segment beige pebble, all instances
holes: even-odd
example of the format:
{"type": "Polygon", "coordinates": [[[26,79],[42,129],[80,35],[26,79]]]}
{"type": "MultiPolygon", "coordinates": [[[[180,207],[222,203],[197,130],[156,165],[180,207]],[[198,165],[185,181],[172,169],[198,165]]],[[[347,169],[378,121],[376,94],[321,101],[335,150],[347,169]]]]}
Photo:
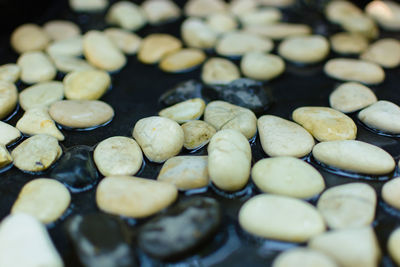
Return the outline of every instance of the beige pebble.
{"type": "Polygon", "coordinates": [[[382,194],[381,194],[384,201],[391,206],[397,209],[400,209],[400,178],[398,177],[392,179],[384,184],[382,188],[382,194]]]}
{"type": "Polygon", "coordinates": [[[379,33],[379,30],[377,26],[371,18],[363,14],[359,14],[361,15],[350,16],[344,19],[341,25],[345,31],[349,31],[348,32],[360,34],[370,39],[374,39],[378,37],[379,33]]]}
{"type": "Polygon", "coordinates": [[[182,45],[181,41],[175,37],[168,34],[157,33],[155,34],[151,34],[144,38],[138,53],[138,58],[142,63],[149,64],[153,64],[158,62],[169,53],[175,52],[181,49],[182,45]]]}
{"type": "Polygon", "coordinates": [[[288,7],[294,4],[295,2],[295,0],[258,0],[259,4],[262,6],[266,6],[282,8],[288,7]]]}
{"type": "Polygon", "coordinates": [[[226,13],[215,13],[206,17],[206,23],[209,27],[210,29],[219,34],[222,33],[233,31],[238,28],[238,24],[235,18],[232,14],[226,13]]]}
{"type": "Polygon", "coordinates": [[[214,47],[218,36],[217,32],[212,29],[212,27],[207,24],[202,20],[198,18],[188,18],[182,23],[181,28],[181,35],[183,40],[187,46],[197,48],[206,49],[214,47]]]}
{"type": "Polygon", "coordinates": [[[388,240],[387,247],[389,253],[391,257],[397,265],[400,265],[400,231],[398,227],[397,229],[393,231],[390,235],[388,240]]]}
{"type": "Polygon", "coordinates": [[[5,145],[7,145],[11,144],[17,140],[21,137],[21,134],[18,129],[9,124],[2,121],[0,121],[0,133],[1,131],[0,140],[0,144],[5,145]]]}
{"type": "Polygon", "coordinates": [[[378,65],[374,63],[361,60],[346,58],[336,58],[334,59],[328,60],[324,67],[324,72],[329,76],[340,80],[349,81],[354,81],[363,83],[368,84],[377,84],[382,82],[385,78],[385,73],[383,69],[378,65]]]}
{"type": "Polygon", "coordinates": [[[136,218],[141,218],[150,216],[158,212],[172,204],[177,199],[177,190],[175,186],[169,183],[128,176],[109,176],[102,180],[97,187],[96,196],[96,202],[101,211],[113,214],[136,218]]]}
{"type": "Polygon", "coordinates": [[[185,123],[181,126],[184,132],[184,147],[189,150],[197,149],[202,147],[207,144],[211,138],[216,132],[216,131],[213,126],[212,126],[206,122],[199,120],[194,120],[185,123]]]}
{"type": "Polygon", "coordinates": [[[85,60],[81,58],[68,56],[58,55],[52,57],[53,62],[55,66],[60,72],[67,73],[81,71],[92,70],[95,68],[91,65],[85,60]]]}
{"type": "Polygon", "coordinates": [[[108,0],[69,0],[69,4],[72,10],[76,11],[77,12],[99,12],[103,10],[107,7],[108,3],[108,0]]]}
{"type": "Polygon", "coordinates": [[[311,238],[325,232],[325,225],[323,220],[316,208],[307,202],[297,199],[288,197],[269,194],[260,194],[252,198],[243,204],[239,212],[239,223],[243,229],[252,234],[258,236],[265,238],[274,239],[291,242],[304,242],[311,238]]]}
{"type": "Polygon", "coordinates": [[[243,26],[252,25],[266,25],[275,23],[281,20],[282,16],[282,14],[279,9],[270,7],[272,8],[266,8],[258,9],[239,15],[239,19],[241,23],[243,26]]]}
{"type": "Polygon", "coordinates": [[[83,40],[81,35],[65,39],[55,41],[49,45],[46,49],[46,51],[51,58],[55,56],[63,56],[80,57],[83,53],[83,40]]]}
{"type": "Polygon", "coordinates": [[[56,41],[64,39],[67,39],[78,36],[82,33],[78,25],[71,21],[65,20],[52,20],[47,22],[43,25],[43,29],[48,35],[51,39],[56,41]]]}
{"type": "Polygon", "coordinates": [[[290,36],[307,35],[311,34],[312,30],[309,26],[304,24],[284,23],[273,23],[275,24],[261,25],[250,25],[245,27],[245,31],[248,32],[276,40],[280,40],[290,36]]]}
{"type": "Polygon", "coordinates": [[[257,0],[233,0],[229,1],[229,10],[232,14],[237,16],[243,14],[254,11],[257,9],[259,1],[257,0]]]}
{"type": "Polygon", "coordinates": [[[322,192],[326,186],[323,178],[319,172],[309,164],[299,159],[292,157],[275,157],[259,160],[253,167],[251,173],[252,179],[256,185],[262,192],[298,198],[310,198],[322,192]]]}
{"type": "Polygon", "coordinates": [[[168,118],[173,120],[179,123],[184,123],[193,120],[199,119],[203,114],[205,107],[205,101],[200,98],[193,98],[195,99],[190,99],[179,103],[164,109],[159,112],[159,116],[168,118]]]}
{"type": "Polygon", "coordinates": [[[114,115],[114,111],[112,107],[106,103],[101,101],[93,100],[64,100],[53,103],[50,107],[49,113],[53,120],[62,125],[71,128],[88,128],[98,126],[106,123],[112,119],[114,115]]]}
{"type": "Polygon", "coordinates": [[[64,87],[62,82],[56,81],[51,81],[49,82],[45,82],[36,84],[25,89],[19,94],[19,102],[21,106],[25,111],[31,108],[38,107],[46,107],[59,100],[62,100],[64,96],[64,87]]]}
{"type": "Polygon", "coordinates": [[[232,62],[226,59],[222,58],[213,57],[208,59],[204,64],[202,68],[201,78],[204,83],[209,84],[226,84],[232,81],[240,78],[240,73],[238,67],[232,62]]]}
{"type": "Polygon", "coordinates": [[[387,133],[396,134],[400,134],[400,107],[394,103],[389,101],[381,100],[360,111],[358,117],[363,123],[370,127],[387,133]]]}
{"type": "Polygon", "coordinates": [[[163,71],[170,72],[180,72],[190,70],[204,62],[206,58],[206,54],[202,50],[193,48],[187,48],[171,53],[165,56],[161,61],[159,66],[163,71]]]}
{"type": "Polygon", "coordinates": [[[346,267],[374,267],[378,265],[381,255],[381,253],[374,231],[371,227],[363,227],[364,228],[341,229],[343,230],[330,231],[311,239],[308,245],[311,248],[321,252],[330,257],[341,266],[346,267]]]}
{"type": "Polygon", "coordinates": [[[247,139],[238,131],[233,129],[225,129],[216,133],[211,139],[207,149],[208,153],[208,170],[211,181],[220,189],[227,191],[236,191],[242,189],[248,182],[250,174],[251,162],[252,155],[250,146],[247,139]]]}
{"type": "Polygon", "coordinates": [[[101,98],[111,84],[111,80],[110,76],[107,72],[99,70],[88,70],[82,71],[72,72],[66,75],[63,80],[65,97],[72,100],[95,100],[101,98]]]}
{"type": "Polygon", "coordinates": [[[326,5],[325,9],[325,13],[326,17],[330,22],[338,24],[342,24],[345,19],[349,17],[356,16],[362,14],[362,10],[356,6],[356,5],[349,1],[341,0],[334,0],[336,1],[331,1],[326,5]]]}
{"type": "Polygon", "coordinates": [[[319,211],[324,218],[328,226],[332,229],[356,228],[370,225],[373,221],[375,216],[375,212],[377,201],[376,191],[370,185],[362,183],[351,183],[332,187],[326,190],[321,196],[318,201],[317,207],[319,211]]]}
{"type": "Polygon", "coordinates": [[[128,55],[131,55],[136,54],[139,49],[142,39],[137,35],[129,31],[123,29],[115,28],[109,28],[104,31],[104,32],[119,49],[123,52],[128,55]]]}
{"type": "Polygon", "coordinates": [[[350,139],[356,139],[357,128],[353,120],[349,117],[341,112],[331,108],[325,107],[300,107],[295,110],[292,114],[293,120],[303,126],[307,130],[319,141],[345,140],[350,139]]]}
{"type": "Polygon", "coordinates": [[[15,109],[18,99],[18,92],[16,86],[12,83],[1,81],[0,82],[0,119],[4,119],[6,117],[15,109]]]}
{"type": "Polygon", "coordinates": [[[26,52],[21,55],[18,59],[17,64],[21,69],[21,80],[28,84],[32,84],[40,82],[49,81],[54,79],[56,75],[56,69],[47,55],[42,52],[26,52]]]}
{"type": "Polygon", "coordinates": [[[19,80],[21,70],[19,66],[15,64],[11,63],[7,64],[5,64],[0,66],[0,81],[14,83],[19,80]]]}
{"type": "Polygon", "coordinates": [[[170,0],[147,0],[143,2],[141,6],[145,14],[147,19],[150,24],[157,24],[179,18],[181,14],[180,8],[172,1],[170,0]]]}
{"type": "Polygon", "coordinates": [[[278,56],[271,54],[266,54],[262,52],[250,52],[243,55],[240,66],[242,73],[247,77],[258,80],[270,80],[280,75],[284,72],[285,68],[285,62],[278,56]]]}
{"type": "Polygon", "coordinates": [[[142,166],[143,158],[142,152],[139,146],[136,141],[131,138],[126,137],[122,136],[115,136],[106,139],[100,142],[96,147],[94,151],[94,160],[98,169],[104,176],[117,175],[135,175],[142,166]]]}
{"type": "Polygon", "coordinates": [[[5,145],[4,144],[0,144],[0,168],[2,168],[10,164],[13,160],[5,145]]]}
{"type": "Polygon", "coordinates": [[[376,102],[377,102],[377,98],[372,90],[365,86],[359,83],[353,82],[348,82],[342,84],[338,87],[330,94],[329,99],[330,105],[331,107],[344,113],[350,113],[366,107],[376,102]]]}
{"type": "Polygon", "coordinates": [[[111,24],[114,24],[124,29],[131,31],[135,31],[143,27],[147,22],[145,15],[143,11],[139,6],[134,3],[127,1],[120,1],[113,4],[110,8],[106,16],[106,21],[111,24]]]}
{"type": "Polygon", "coordinates": [[[57,139],[52,136],[41,134],[35,135],[25,140],[14,149],[11,154],[14,160],[14,165],[19,169],[23,171],[34,172],[38,172],[43,171],[50,167],[62,154],[62,150],[58,143],[57,139]]]}
{"type": "Polygon", "coordinates": [[[35,179],[25,184],[21,190],[16,201],[14,203],[11,209],[11,214],[22,213],[31,215],[43,223],[47,224],[56,221],[66,210],[70,204],[71,198],[69,191],[63,184],[53,179],[43,178],[35,179]]]}
{"type": "Polygon", "coordinates": [[[184,12],[186,16],[191,17],[205,17],[208,15],[215,13],[222,13],[226,11],[227,9],[227,4],[222,0],[191,0],[187,1],[184,7],[184,12]]]}
{"type": "Polygon", "coordinates": [[[352,172],[374,175],[382,175],[391,172],[395,167],[395,163],[391,155],[384,150],[377,146],[363,142],[354,140],[343,140],[339,141],[322,142],[313,147],[313,156],[319,161],[329,166],[352,172]]]}
{"type": "Polygon", "coordinates": [[[292,249],[285,251],[277,256],[274,260],[272,267],[338,267],[334,260],[329,257],[323,253],[309,248],[301,247],[297,247],[292,249]]]}
{"type": "Polygon", "coordinates": [[[183,190],[187,190],[199,188],[207,186],[209,184],[208,165],[208,156],[178,156],[169,159],[165,162],[156,180],[170,183],[175,185],[178,189],[183,190]]]}
{"type": "Polygon", "coordinates": [[[395,68],[400,65],[400,43],[397,39],[389,38],[384,38],[386,39],[381,39],[370,45],[366,51],[360,56],[361,59],[373,62],[378,64],[386,68],[395,68]]]}
{"type": "Polygon", "coordinates": [[[376,21],[378,22],[380,26],[386,30],[391,31],[400,31],[400,6],[398,2],[384,0],[386,1],[372,1],[367,4],[365,8],[366,13],[376,21]]]}
{"type": "Polygon", "coordinates": [[[257,131],[257,119],[254,113],[250,109],[245,108],[222,101],[211,101],[206,107],[204,115],[204,121],[208,123],[214,127],[217,131],[225,129],[232,129],[236,130],[240,132],[248,139],[253,138],[257,131]]]}
{"type": "Polygon", "coordinates": [[[364,36],[360,34],[354,33],[345,32],[341,32],[335,34],[330,37],[330,41],[331,45],[333,51],[340,54],[359,54],[366,50],[368,46],[368,39],[364,36]]]}
{"type": "Polygon", "coordinates": [[[156,116],[152,116],[140,120],[135,124],[132,135],[141,147],[143,152],[150,161],[161,163],[178,154],[182,150],[184,139],[184,134],[182,129],[178,123],[170,119],[156,116]]]}
{"type": "Polygon", "coordinates": [[[46,32],[39,26],[35,24],[23,24],[16,28],[13,32],[11,36],[11,45],[16,52],[21,54],[27,52],[44,50],[50,41],[50,38],[46,32]]]}
{"type": "Polygon", "coordinates": [[[283,156],[302,157],[310,153],[315,143],[311,134],[301,126],[295,123],[273,115],[265,115],[258,118],[257,125],[262,147],[265,153],[272,157],[279,156],[283,156]]]}

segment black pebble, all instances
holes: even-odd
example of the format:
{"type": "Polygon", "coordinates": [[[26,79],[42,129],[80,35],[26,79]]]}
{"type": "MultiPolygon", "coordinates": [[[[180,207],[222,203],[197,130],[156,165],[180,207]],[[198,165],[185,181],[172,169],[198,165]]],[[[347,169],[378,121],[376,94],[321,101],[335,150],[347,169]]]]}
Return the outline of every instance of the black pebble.
{"type": "Polygon", "coordinates": [[[189,81],[182,82],[177,85],[171,89],[167,91],[159,98],[159,102],[164,105],[166,106],[170,106],[193,98],[202,98],[202,91],[203,85],[201,82],[194,80],[187,80],[189,81]]]}

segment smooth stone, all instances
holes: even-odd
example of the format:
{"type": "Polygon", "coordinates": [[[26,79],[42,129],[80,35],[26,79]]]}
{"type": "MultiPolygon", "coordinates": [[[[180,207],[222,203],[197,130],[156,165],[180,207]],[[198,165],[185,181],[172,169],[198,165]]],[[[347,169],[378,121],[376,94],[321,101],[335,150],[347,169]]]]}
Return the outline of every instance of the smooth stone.
{"type": "Polygon", "coordinates": [[[308,35],[312,33],[312,29],[307,25],[303,24],[287,23],[276,23],[268,25],[254,25],[246,26],[244,30],[248,32],[276,40],[280,40],[286,38],[286,37],[302,35],[308,35]]]}
{"type": "Polygon", "coordinates": [[[238,28],[238,24],[235,17],[231,14],[227,13],[214,13],[206,17],[206,23],[210,29],[219,34],[233,31],[238,28]]]}
{"type": "Polygon", "coordinates": [[[391,31],[400,31],[400,6],[398,2],[384,0],[386,1],[373,1],[367,4],[365,8],[366,13],[376,21],[380,26],[386,30],[391,31]]]}
{"type": "Polygon", "coordinates": [[[198,149],[204,146],[208,143],[211,138],[216,132],[215,128],[206,122],[199,120],[195,120],[184,123],[181,126],[184,132],[184,147],[189,150],[193,150],[198,149]]]}
{"type": "Polygon", "coordinates": [[[370,45],[365,52],[361,54],[360,58],[364,60],[370,61],[380,65],[385,68],[395,68],[400,65],[400,43],[397,39],[389,38],[384,38],[386,39],[381,39],[370,45]]]}
{"type": "Polygon", "coordinates": [[[41,267],[43,266],[60,267],[64,266],[63,262],[55,247],[45,226],[33,217],[25,214],[11,214],[4,218],[0,225],[0,266],[15,267],[41,267]]]}
{"type": "Polygon", "coordinates": [[[173,20],[179,18],[181,15],[181,10],[173,1],[169,0],[145,0],[141,6],[147,19],[150,24],[154,25],[173,20]]]}
{"type": "Polygon", "coordinates": [[[184,132],[178,123],[170,119],[153,115],[152,117],[143,118],[136,122],[132,134],[134,138],[140,146],[143,152],[148,159],[153,162],[161,163],[178,154],[182,149],[184,141],[184,132]]]}
{"type": "Polygon", "coordinates": [[[222,58],[213,57],[208,59],[203,65],[201,76],[202,81],[207,84],[225,84],[240,78],[240,73],[238,67],[232,62],[226,59],[222,58]]]}
{"type": "Polygon", "coordinates": [[[11,154],[14,161],[14,165],[19,169],[23,171],[32,172],[38,172],[43,171],[49,168],[62,154],[62,150],[58,143],[58,141],[55,137],[43,134],[39,134],[28,138],[21,143],[13,150],[11,154]]]}
{"type": "Polygon", "coordinates": [[[173,120],[179,123],[184,123],[193,120],[199,119],[203,114],[205,107],[205,101],[200,98],[193,98],[195,99],[190,99],[180,103],[174,105],[164,109],[159,112],[159,116],[168,118],[173,120]]]}
{"type": "Polygon", "coordinates": [[[382,188],[381,195],[384,201],[388,204],[396,209],[400,209],[400,178],[398,177],[392,179],[384,184],[382,188]]]}
{"type": "Polygon", "coordinates": [[[300,107],[295,110],[292,114],[293,120],[302,126],[307,130],[319,141],[347,140],[356,139],[357,127],[352,119],[346,115],[341,112],[331,108],[325,107],[300,107]]]}
{"type": "Polygon", "coordinates": [[[21,137],[21,134],[18,129],[9,124],[2,121],[0,121],[0,133],[1,131],[0,140],[0,144],[5,145],[7,145],[11,144],[17,140],[21,137]]]}
{"type": "Polygon", "coordinates": [[[211,139],[207,149],[208,153],[208,169],[210,180],[220,189],[227,191],[236,191],[242,189],[247,184],[250,175],[251,161],[252,155],[250,146],[247,139],[237,130],[229,129],[225,129],[216,133],[211,139]]]}
{"type": "Polygon", "coordinates": [[[43,29],[52,40],[56,41],[60,40],[67,39],[78,36],[82,33],[78,25],[73,22],[66,20],[52,20],[47,22],[43,25],[43,29]]]}
{"type": "Polygon", "coordinates": [[[360,15],[350,16],[346,17],[341,24],[342,28],[347,32],[360,34],[368,38],[369,39],[376,39],[379,35],[379,30],[373,19],[368,16],[364,14],[358,14],[360,15]]]}
{"type": "Polygon", "coordinates": [[[364,142],[353,140],[342,140],[338,141],[323,142],[314,146],[312,154],[315,158],[322,163],[332,167],[352,172],[373,175],[383,175],[392,171],[395,167],[395,163],[391,155],[381,148],[364,142]]]}
{"type": "Polygon", "coordinates": [[[62,100],[64,96],[64,87],[62,82],[56,81],[52,81],[46,82],[36,84],[25,89],[19,94],[19,103],[26,112],[29,109],[39,107],[48,107],[53,103],[57,101],[62,100]]]}
{"type": "Polygon", "coordinates": [[[15,108],[17,104],[18,98],[18,92],[16,87],[13,83],[2,81],[0,81],[0,119],[3,119],[9,115],[15,108]]]}
{"type": "Polygon", "coordinates": [[[363,123],[370,127],[381,131],[387,133],[396,134],[400,134],[400,124],[399,120],[400,116],[400,107],[394,103],[389,101],[381,100],[369,106],[359,112],[358,117],[363,123]]]}
{"type": "Polygon", "coordinates": [[[285,62],[278,56],[271,54],[266,54],[262,52],[250,52],[245,54],[242,58],[240,65],[241,70],[244,76],[254,79],[263,81],[266,80],[271,80],[275,78],[283,73],[285,69],[285,62]]]}
{"type": "Polygon", "coordinates": [[[158,212],[171,205],[177,198],[178,192],[175,186],[169,183],[148,179],[129,176],[110,176],[103,179],[98,185],[96,193],[96,202],[101,211],[112,214],[136,218],[141,218],[150,216],[158,212]]]}
{"type": "Polygon", "coordinates": [[[55,123],[50,116],[48,112],[48,107],[37,107],[31,108],[25,112],[21,118],[17,121],[16,128],[23,133],[27,135],[47,134],[56,138],[60,141],[63,141],[65,138],[58,128],[55,123]]]}
{"type": "Polygon", "coordinates": [[[95,100],[101,98],[110,86],[111,84],[111,79],[110,75],[106,72],[101,70],[88,70],[82,71],[72,72],[66,75],[63,81],[64,85],[65,97],[71,100],[95,100]]]}
{"type": "Polygon", "coordinates": [[[361,228],[354,228],[330,231],[315,237],[308,242],[308,246],[313,249],[322,252],[331,258],[341,266],[346,267],[371,267],[378,266],[379,261],[381,256],[381,252],[374,231],[371,227],[365,227],[361,228]]]}
{"type": "Polygon", "coordinates": [[[161,103],[166,106],[170,106],[190,99],[197,98],[202,98],[202,92],[203,84],[200,82],[196,80],[189,80],[187,81],[181,82],[176,85],[172,88],[168,90],[160,96],[159,101],[161,103]]]}
{"type": "Polygon", "coordinates": [[[110,38],[113,43],[124,53],[128,55],[132,55],[137,53],[140,47],[142,40],[142,38],[135,34],[127,30],[116,28],[107,28],[104,32],[106,36],[110,38]]]}
{"type": "Polygon", "coordinates": [[[55,67],[48,56],[42,52],[33,51],[35,52],[28,52],[24,53],[19,57],[17,61],[17,65],[21,68],[21,79],[24,83],[31,84],[53,80],[55,77],[57,72],[55,67]]]}
{"type": "Polygon", "coordinates": [[[57,165],[53,169],[50,174],[50,177],[55,179],[67,186],[72,192],[77,192],[85,190],[91,189],[93,185],[99,180],[99,175],[97,171],[91,155],[92,151],[91,147],[81,145],[72,147],[66,150],[63,157],[61,157],[57,165]]]}
{"type": "Polygon", "coordinates": [[[94,67],[91,65],[85,60],[81,58],[59,55],[57,55],[52,57],[53,62],[58,71],[65,73],[75,72],[82,71],[90,70],[94,70],[94,67]]]}
{"type": "Polygon", "coordinates": [[[364,108],[378,101],[376,96],[373,91],[369,88],[359,83],[355,82],[348,82],[342,84],[338,87],[330,94],[329,99],[330,105],[331,107],[344,113],[350,113],[364,108]]]}
{"type": "Polygon", "coordinates": [[[325,9],[325,13],[326,17],[330,22],[338,24],[342,24],[345,19],[349,17],[356,16],[362,14],[362,10],[356,6],[356,5],[351,2],[342,0],[338,0],[334,1],[330,1],[326,6],[325,9]]]}
{"type": "Polygon", "coordinates": [[[17,82],[20,76],[21,70],[21,68],[17,65],[12,63],[8,63],[0,66],[0,81],[9,82],[9,83],[13,83],[17,82]]]}
{"type": "Polygon", "coordinates": [[[14,203],[11,209],[11,214],[22,213],[30,215],[34,217],[44,224],[48,224],[55,221],[62,216],[70,204],[71,198],[69,191],[63,184],[55,180],[44,178],[38,178],[40,179],[35,179],[25,184],[19,193],[17,199],[14,203]]]}
{"type": "Polygon", "coordinates": [[[120,1],[113,4],[110,8],[106,16],[106,20],[108,23],[116,25],[126,30],[131,31],[135,31],[143,27],[147,22],[147,20],[143,11],[139,6],[134,3],[127,1],[120,1]]]}
{"type": "Polygon", "coordinates": [[[303,199],[310,198],[322,192],[326,186],[323,178],[317,170],[307,163],[299,159],[291,157],[275,157],[259,160],[253,167],[251,173],[252,179],[256,185],[262,192],[267,193],[288,196],[288,197],[303,198],[303,199]]]}
{"type": "Polygon", "coordinates": [[[400,265],[400,231],[398,227],[396,230],[395,230],[391,233],[387,242],[387,248],[389,253],[391,257],[397,265],[400,265]]]}
{"type": "Polygon", "coordinates": [[[76,12],[84,12],[91,13],[100,12],[104,10],[107,6],[109,1],[105,0],[69,0],[69,5],[72,10],[76,12]]]}
{"type": "Polygon", "coordinates": [[[288,7],[293,5],[294,3],[295,5],[295,0],[259,0],[259,4],[262,6],[282,8],[288,7]]]}
{"type": "Polygon", "coordinates": [[[12,47],[17,53],[21,54],[27,52],[44,50],[47,46],[50,41],[50,38],[46,32],[39,26],[35,24],[27,23],[29,24],[23,24],[17,27],[12,33],[10,42],[12,47]]]}
{"type": "Polygon", "coordinates": [[[71,218],[66,225],[66,231],[74,246],[75,252],[78,256],[81,263],[87,267],[134,267],[138,266],[136,259],[124,235],[124,228],[119,220],[108,215],[97,212],[99,213],[78,214],[71,218]]]}
{"type": "Polygon", "coordinates": [[[229,4],[229,12],[236,16],[237,16],[250,12],[255,11],[258,7],[259,1],[257,0],[231,0],[229,4]]]}
{"type": "Polygon", "coordinates": [[[335,34],[330,37],[330,42],[332,50],[337,53],[342,54],[359,54],[366,50],[368,47],[368,40],[365,36],[358,34],[346,32],[342,32],[335,34]]]}
{"type": "Polygon", "coordinates": [[[158,62],[164,58],[168,54],[178,51],[182,48],[182,42],[178,39],[172,35],[159,33],[154,33],[156,34],[151,34],[145,37],[142,41],[138,54],[138,58],[142,63],[147,64],[153,64],[158,62]]]}
{"type": "Polygon", "coordinates": [[[208,123],[214,127],[218,131],[225,129],[232,129],[236,130],[240,132],[248,139],[253,138],[257,131],[257,119],[255,115],[251,110],[235,105],[222,101],[211,101],[206,107],[204,114],[204,121],[208,123]]]}
{"type": "Polygon", "coordinates": [[[185,254],[194,253],[194,249],[204,244],[207,240],[211,239],[218,229],[221,223],[221,209],[219,204],[215,199],[206,197],[193,197],[181,202],[169,210],[164,214],[157,217],[148,222],[141,227],[138,234],[138,246],[145,252],[153,257],[160,259],[169,259],[183,257],[185,254]]]}
{"type": "Polygon", "coordinates": [[[165,162],[163,166],[158,175],[157,180],[170,183],[175,185],[179,190],[186,190],[204,187],[209,184],[208,167],[208,156],[177,156],[169,159],[165,162]]]}
{"type": "Polygon", "coordinates": [[[10,164],[13,160],[5,145],[4,144],[0,144],[0,168],[4,167],[10,164]]]}
{"type": "Polygon", "coordinates": [[[282,19],[282,14],[280,10],[276,8],[271,7],[269,8],[264,8],[256,9],[252,11],[244,13],[239,15],[239,19],[241,23],[244,27],[250,25],[265,25],[272,24],[278,22],[282,19]]]}
{"type": "Polygon", "coordinates": [[[228,10],[227,9],[227,4],[222,0],[191,0],[187,1],[184,7],[184,14],[189,17],[205,17],[210,14],[219,13],[223,13],[228,10]]]}
{"type": "Polygon", "coordinates": [[[297,247],[292,249],[285,251],[278,255],[274,260],[272,267],[339,267],[335,262],[335,261],[323,253],[309,248],[301,247],[297,247]]]}
{"type": "Polygon", "coordinates": [[[340,185],[332,187],[326,190],[320,197],[317,204],[317,207],[319,211],[324,218],[328,226],[332,229],[357,228],[370,225],[374,220],[377,201],[376,191],[369,185],[362,183],[347,183],[349,184],[340,185]]]}
{"type": "Polygon", "coordinates": [[[142,151],[136,141],[131,138],[126,137],[122,136],[115,136],[106,139],[100,142],[96,147],[94,151],[94,160],[98,169],[104,176],[117,175],[134,175],[138,172],[142,165],[143,159],[142,151]]]}
{"type": "Polygon", "coordinates": [[[159,65],[160,69],[167,72],[181,72],[186,70],[190,70],[204,62],[206,58],[206,54],[202,50],[198,49],[190,48],[186,48],[169,54],[164,57],[161,61],[159,65]]]}
{"type": "Polygon", "coordinates": [[[83,52],[83,41],[82,36],[75,36],[77,37],[73,37],[66,39],[55,41],[48,46],[47,45],[46,51],[48,55],[52,58],[56,56],[65,56],[78,57],[82,56],[83,52]]]}
{"type": "Polygon", "coordinates": [[[260,237],[290,242],[305,242],[311,238],[319,235],[325,231],[325,225],[323,219],[314,206],[305,201],[289,197],[267,194],[260,194],[252,198],[243,204],[239,212],[239,224],[243,229],[252,234],[260,237]]]}
{"type": "Polygon", "coordinates": [[[218,36],[217,32],[212,29],[208,24],[202,20],[198,18],[190,17],[184,21],[181,26],[181,33],[182,39],[187,46],[190,47],[204,49],[209,49],[214,47],[218,36]]]}

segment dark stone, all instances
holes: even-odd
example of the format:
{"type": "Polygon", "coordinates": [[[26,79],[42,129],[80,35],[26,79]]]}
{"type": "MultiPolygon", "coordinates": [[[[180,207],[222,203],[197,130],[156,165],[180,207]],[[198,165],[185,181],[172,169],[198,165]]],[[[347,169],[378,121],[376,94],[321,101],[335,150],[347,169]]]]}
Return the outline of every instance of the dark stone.
{"type": "Polygon", "coordinates": [[[73,192],[79,192],[91,189],[95,183],[99,180],[99,175],[96,168],[95,164],[92,159],[91,153],[92,151],[91,147],[87,146],[76,146],[66,150],[64,154],[58,162],[58,163],[51,172],[50,177],[54,178],[63,183],[73,192]]]}
{"type": "Polygon", "coordinates": [[[134,255],[124,237],[123,232],[123,226],[120,221],[108,215],[100,213],[91,213],[93,214],[80,215],[76,215],[67,222],[66,227],[68,235],[74,246],[76,254],[83,265],[87,267],[133,267],[138,265],[134,255]]]}
{"type": "Polygon", "coordinates": [[[169,210],[163,215],[157,217],[147,223],[139,230],[138,237],[138,245],[143,251],[153,257],[164,260],[173,260],[185,256],[199,246],[203,244],[212,237],[219,227],[221,220],[221,213],[219,204],[215,199],[204,197],[194,197],[181,202],[169,210]]]}
{"type": "Polygon", "coordinates": [[[162,94],[160,98],[159,97],[159,102],[166,106],[170,106],[193,98],[202,98],[202,91],[203,85],[201,82],[194,80],[187,80],[189,81],[182,82],[176,85],[176,86],[162,94]]]}

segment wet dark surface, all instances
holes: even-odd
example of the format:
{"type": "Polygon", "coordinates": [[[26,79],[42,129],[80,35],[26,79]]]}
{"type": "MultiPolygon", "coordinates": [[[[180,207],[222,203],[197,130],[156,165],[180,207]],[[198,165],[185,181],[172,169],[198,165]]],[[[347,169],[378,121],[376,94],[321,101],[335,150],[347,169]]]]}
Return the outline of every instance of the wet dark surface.
{"type": "MultiPolygon", "coordinates": [[[[190,255],[176,262],[163,262],[150,257],[138,248],[135,238],[139,227],[152,218],[138,220],[119,218],[127,228],[125,236],[128,240],[133,253],[137,256],[141,266],[268,266],[280,251],[299,245],[295,244],[257,238],[246,233],[238,226],[237,215],[242,203],[259,192],[250,181],[247,186],[239,192],[227,194],[210,185],[209,188],[181,193],[178,201],[197,195],[212,197],[220,203],[222,212],[222,226],[212,239],[190,255]]],[[[134,56],[129,56],[127,65],[118,73],[112,75],[112,87],[101,99],[114,107],[116,117],[108,124],[90,131],[77,131],[61,130],[67,139],[61,143],[65,151],[70,148],[79,145],[85,145],[93,148],[99,142],[109,137],[118,135],[130,136],[135,122],[144,117],[155,115],[162,106],[158,101],[162,93],[183,81],[200,78],[200,68],[185,73],[173,74],[164,73],[155,66],[141,64],[134,56]]],[[[292,111],[298,107],[309,105],[316,106],[328,106],[328,95],[341,83],[327,77],[323,72],[323,63],[310,66],[301,66],[287,63],[286,71],[282,76],[270,82],[265,83],[272,92],[275,102],[264,114],[273,114],[290,120],[292,111]]],[[[394,228],[400,226],[400,212],[386,205],[380,197],[381,188],[384,183],[381,178],[386,180],[399,175],[398,169],[388,176],[375,178],[357,177],[329,170],[306,157],[321,172],[328,187],[351,182],[366,182],[375,188],[379,197],[376,216],[373,226],[377,234],[384,256],[380,266],[395,266],[387,255],[386,244],[389,235],[394,228]]],[[[84,32],[90,29],[103,29],[106,25],[103,19],[104,14],[75,14],[69,9],[66,1],[17,1],[12,3],[18,8],[25,3],[38,3],[35,7],[29,6],[21,13],[21,17],[17,18],[14,13],[5,13],[8,9],[0,10],[2,17],[9,17],[9,25],[17,25],[23,22],[34,22],[41,24],[51,19],[60,18],[72,20],[78,23],[84,32]]],[[[48,227],[52,238],[67,266],[81,266],[65,231],[65,223],[72,215],[92,213],[98,211],[95,200],[95,187],[87,191],[72,194],[72,203],[66,215],[48,227]]],[[[49,177],[51,170],[40,175],[30,175],[13,168],[0,173],[0,220],[8,215],[12,205],[23,185],[33,179],[40,177],[49,177]]],[[[326,35],[336,32],[338,27],[329,24],[318,11],[320,7],[320,1],[304,1],[295,7],[284,11],[284,19],[291,22],[303,22],[311,25],[316,33],[326,35]]],[[[400,156],[400,138],[395,136],[384,136],[370,130],[359,123],[355,114],[350,114],[358,126],[357,139],[379,146],[389,152],[397,161],[400,156]]],[[[386,70],[386,79],[382,84],[370,87],[380,100],[388,100],[400,105],[399,85],[400,81],[400,67],[393,70],[386,70]]],[[[12,26],[6,26],[0,34],[0,64],[16,62],[17,56],[9,46],[9,36],[12,26]]],[[[141,37],[150,33],[167,32],[179,37],[179,26],[182,19],[168,24],[156,26],[147,26],[138,32],[141,37]]],[[[136,176],[155,180],[162,165],[150,163],[146,159],[144,165],[136,176]]],[[[252,143],[253,163],[268,156],[262,151],[258,135],[252,143]]],[[[8,122],[14,126],[22,114],[21,109],[8,122]]],[[[382,32],[381,37],[393,36],[399,39],[400,33],[390,33],[382,32]]],[[[206,154],[206,147],[191,154],[202,155],[206,154]]],[[[318,196],[309,200],[312,204],[316,203],[318,196]]],[[[27,86],[19,83],[17,87],[21,90],[27,86]]],[[[14,144],[8,148],[11,150],[18,144],[14,144]]],[[[181,154],[190,154],[185,149],[181,154]]],[[[57,79],[62,79],[63,75],[59,74],[57,79]]],[[[339,56],[332,53],[330,57],[339,56]]]]}

